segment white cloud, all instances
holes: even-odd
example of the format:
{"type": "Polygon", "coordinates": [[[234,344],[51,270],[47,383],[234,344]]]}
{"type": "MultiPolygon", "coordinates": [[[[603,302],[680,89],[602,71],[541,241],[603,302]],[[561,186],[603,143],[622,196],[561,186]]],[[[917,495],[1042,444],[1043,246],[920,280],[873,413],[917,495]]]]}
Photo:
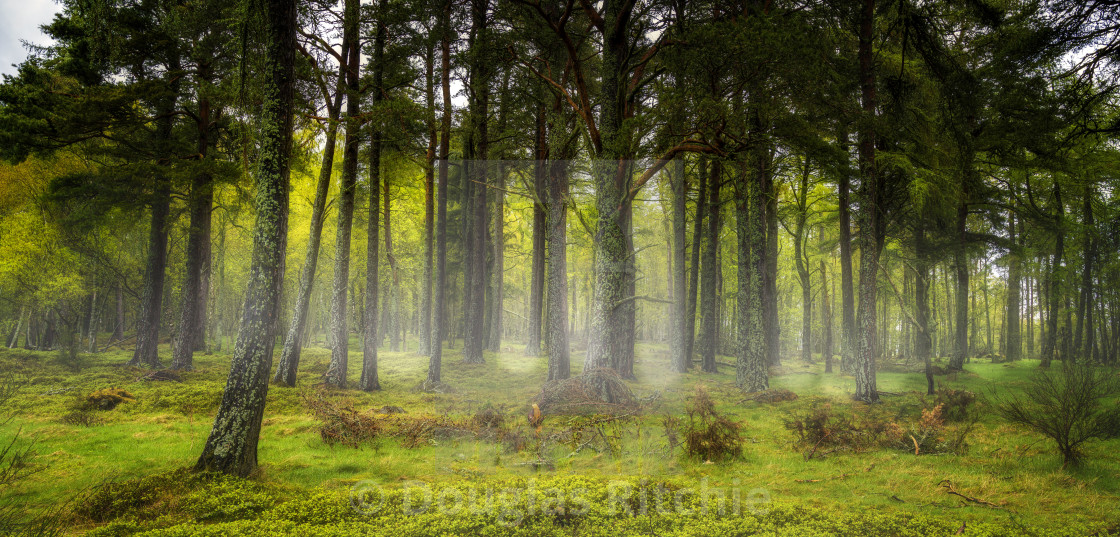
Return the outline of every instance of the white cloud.
{"type": "Polygon", "coordinates": [[[51,43],[38,27],[49,22],[57,12],[61,11],[62,6],[53,0],[0,0],[0,74],[14,74],[15,68],[11,65],[21,63],[27,56],[27,51],[21,42],[25,41],[39,45],[45,45],[51,43]]]}

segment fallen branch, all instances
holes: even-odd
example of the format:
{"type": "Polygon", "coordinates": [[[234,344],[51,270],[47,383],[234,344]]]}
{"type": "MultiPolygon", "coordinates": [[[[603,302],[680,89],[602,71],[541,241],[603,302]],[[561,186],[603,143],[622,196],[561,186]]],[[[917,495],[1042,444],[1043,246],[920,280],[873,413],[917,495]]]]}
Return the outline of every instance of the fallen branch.
{"type": "Polygon", "coordinates": [[[947,479],[943,479],[938,485],[944,487],[946,493],[957,496],[969,502],[978,504],[993,508],[1006,510],[1006,508],[985,500],[968,496],[957,491],[954,485],[947,479]]]}

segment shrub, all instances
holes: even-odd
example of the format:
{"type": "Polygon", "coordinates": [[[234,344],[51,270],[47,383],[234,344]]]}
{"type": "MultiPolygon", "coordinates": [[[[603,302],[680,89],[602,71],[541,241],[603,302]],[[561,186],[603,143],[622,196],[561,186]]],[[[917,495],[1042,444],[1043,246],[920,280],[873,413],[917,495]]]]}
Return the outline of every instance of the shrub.
{"type": "Polygon", "coordinates": [[[1114,434],[1117,429],[1114,416],[1120,410],[1115,403],[1106,406],[1106,400],[1120,394],[1120,381],[1113,370],[1063,362],[1059,372],[1040,371],[1033,375],[1023,395],[1010,395],[998,400],[998,412],[1008,421],[1022,425],[1053,440],[1063,460],[1062,468],[1078,465],[1083,457],[1082,446],[1087,442],[1114,434]]]}
{"type": "Polygon", "coordinates": [[[60,419],[61,422],[66,424],[85,427],[91,427],[104,424],[104,420],[91,411],[84,409],[78,409],[63,415],[60,419]]]}
{"type": "Polygon", "coordinates": [[[741,425],[719,414],[715,409],[713,400],[702,386],[697,386],[696,391],[687,409],[688,422],[685,426],[685,452],[690,457],[706,461],[718,462],[724,460],[741,458],[743,439],[740,431],[741,425]]]}
{"type": "Polygon", "coordinates": [[[937,406],[941,406],[941,415],[946,422],[964,422],[975,421],[978,416],[979,397],[970,391],[939,386],[935,393],[935,397],[931,404],[927,403],[930,408],[937,406]]]}
{"type": "Polygon", "coordinates": [[[352,447],[358,447],[362,444],[374,440],[382,431],[381,421],[372,416],[363,414],[354,409],[351,401],[334,402],[326,398],[324,392],[321,391],[305,396],[305,404],[315,417],[322,421],[319,431],[322,439],[329,445],[341,444],[352,447]]]}
{"type": "Polygon", "coordinates": [[[487,404],[472,416],[472,421],[473,425],[479,428],[489,428],[498,429],[502,428],[505,423],[505,416],[496,408],[492,404],[487,404]]]}
{"type": "Polygon", "coordinates": [[[136,401],[135,396],[128,391],[118,388],[106,388],[90,393],[86,398],[86,404],[88,408],[103,410],[112,410],[122,403],[131,403],[136,401]]]}

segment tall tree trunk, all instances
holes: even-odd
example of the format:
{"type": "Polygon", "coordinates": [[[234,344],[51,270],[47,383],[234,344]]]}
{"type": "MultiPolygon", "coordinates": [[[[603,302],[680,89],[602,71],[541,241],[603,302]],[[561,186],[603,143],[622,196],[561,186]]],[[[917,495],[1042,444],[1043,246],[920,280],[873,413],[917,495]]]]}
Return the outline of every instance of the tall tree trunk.
{"type": "MultiPolygon", "coordinates": [[[[205,304],[206,298],[202,284],[204,265],[208,274],[209,257],[204,250],[208,250],[212,199],[212,178],[209,172],[202,172],[195,177],[191,187],[189,206],[190,222],[186,252],[185,272],[183,280],[179,330],[173,348],[172,370],[193,370],[193,355],[201,335],[204,335],[205,304]]],[[[209,98],[199,95],[197,128],[199,156],[205,161],[209,149],[210,113],[209,98]]]]}
{"type": "Polygon", "coordinates": [[[115,285],[115,322],[113,332],[110,338],[110,342],[116,342],[123,339],[123,335],[125,323],[125,311],[123,285],[119,282],[115,285]]]}
{"type": "Polygon", "coordinates": [[[1078,304],[1076,331],[1074,335],[1073,355],[1091,360],[1092,356],[1094,338],[1092,321],[1093,311],[1093,273],[1095,261],[1095,246],[1093,238],[1095,228],[1092,199],[1093,185],[1086,184],[1083,199],[1082,219],[1083,234],[1082,249],[1083,255],[1082,274],[1078,304]]]}
{"type": "Polygon", "coordinates": [[[419,331],[418,354],[430,357],[431,351],[433,256],[434,220],[434,177],[437,143],[437,128],[435,116],[434,69],[434,45],[427,47],[425,58],[425,93],[427,106],[428,140],[426,159],[424,185],[424,255],[420,310],[419,314],[419,331]]]}
{"type": "Polygon", "coordinates": [[[631,327],[622,306],[628,292],[627,271],[631,267],[626,232],[626,208],[631,202],[625,188],[629,178],[624,172],[628,167],[619,165],[626,153],[622,124],[624,114],[623,81],[626,60],[630,52],[629,33],[633,4],[620,0],[605,0],[603,10],[604,30],[602,63],[600,69],[599,120],[598,125],[601,147],[596,153],[593,174],[598,219],[593,244],[594,266],[594,285],[587,352],[583,369],[585,374],[600,368],[618,368],[620,358],[633,352],[625,348],[632,340],[628,332],[631,327]]]}
{"type": "MultiPolygon", "coordinates": [[[[768,357],[766,351],[766,331],[763,316],[764,273],[766,269],[765,205],[766,197],[764,186],[765,163],[757,149],[750,163],[744,162],[736,184],[736,201],[738,256],[738,288],[737,298],[738,320],[738,348],[736,368],[736,385],[746,393],[768,389],[768,357]]],[[[758,111],[752,107],[755,129],[759,128],[758,111]]]]}
{"type": "Polygon", "coordinates": [[[669,173],[672,195],[672,218],[671,229],[672,233],[671,276],[672,312],[670,318],[671,362],[673,371],[687,372],[691,365],[691,358],[687,351],[689,322],[688,299],[686,287],[686,271],[685,267],[686,249],[686,208],[687,186],[684,161],[678,158],[673,163],[669,173]]]}
{"type": "Polygon", "coordinates": [[[685,335],[686,339],[685,349],[690,365],[692,361],[695,339],[700,272],[701,248],[703,237],[704,222],[707,214],[707,191],[708,161],[707,157],[701,156],[699,160],[698,188],[691,248],[691,259],[689,273],[688,306],[685,313],[686,323],[685,335]]]}
{"type": "Polygon", "coordinates": [[[568,316],[567,287],[566,232],[567,218],[566,207],[569,183],[568,174],[569,160],[562,158],[549,161],[549,177],[547,195],[548,249],[548,285],[547,296],[549,316],[548,321],[548,380],[557,380],[570,378],[570,361],[568,339],[566,328],[568,316]]]}
{"type": "Polygon", "coordinates": [[[25,308],[26,307],[21,305],[21,308],[15,325],[7,340],[6,345],[7,349],[15,349],[17,346],[19,334],[22,327],[25,308]]]}
{"type": "Polygon", "coordinates": [[[385,303],[386,308],[383,313],[384,319],[384,324],[389,336],[389,347],[392,352],[399,352],[401,339],[400,335],[401,329],[401,321],[400,304],[401,300],[400,279],[397,261],[393,251],[390,203],[390,187],[388,175],[383,175],[382,198],[384,212],[385,256],[390,268],[390,275],[388,293],[385,303]]]}
{"type": "Polygon", "coordinates": [[[336,234],[335,263],[331,309],[331,330],[334,338],[331,360],[323,379],[325,384],[345,389],[347,380],[349,332],[348,325],[348,299],[352,229],[357,173],[357,162],[360,139],[360,97],[359,93],[360,45],[358,36],[359,16],[359,0],[345,0],[345,32],[351,37],[347,40],[348,48],[345,52],[347,63],[346,79],[347,87],[344,151],[338,198],[338,220],[336,234]]]}
{"type": "Polygon", "coordinates": [[[451,18],[452,0],[445,0],[440,24],[442,36],[441,41],[441,61],[442,113],[439,160],[439,189],[437,199],[436,262],[435,298],[430,350],[431,350],[427,379],[428,382],[441,382],[442,341],[447,329],[446,285],[447,281],[447,217],[449,140],[452,117],[452,107],[450,85],[450,62],[451,18]]]}
{"type": "MultiPolygon", "coordinates": [[[[161,170],[157,170],[156,182],[151,200],[151,223],[149,232],[148,251],[144,276],[144,283],[134,353],[128,365],[158,368],[160,364],[158,353],[159,334],[167,259],[169,224],[171,197],[170,179],[161,170]]],[[[172,138],[173,118],[172,113],[176,106],[178,90],[178,82],[171,82],[171,96],[166,98],[162,105],[156,135],[160,140],[168,141],[172,138]]],[[[173,71],[178,71],[177,65],[173,71]]]]}
{"type": "Polygon", "coordinates": [[[1008,361],[1018,361],[1021,357],[1022,348],[1020,326],[1021,288],[1021,261],[1020,254],[1016,240],[1016,215],[1012,212],[1009,216],[1009,241],[1011,245],[1008,257],[1008,271],[1006,309],[1006,320],[1004,332],[1006,336],[1005,351],[1008,361]]]}
{"type": "Polygon", "coordinates": [[[491,68],[484,52],[489,45],[490,0],[471,0],[472,31],[472,41],[469,47],[472,51],[471,74],[470,131],[467,138],[474,140],[474,145],[464,182],[466,198],[464,209],[466,248],[464,264],[464,338],[463,359],[464,363],[483,363],[486,274],[486,248],[488,223],[486,201],[489,171],[488,153],[489,145],[488,124],[491,68]]]}
{"type": "Polygon", "coordinates": [[[948,365],[949,370],[961,370],[969,351],[969,263],[966,251],[967,218],[968,214],[967,203],[967,189],[961,192],[962,198],[958,205],[956,223],[956,244],[954,250],[954,265],[956,277],[955,320],[955,338],[954,353],[948,365]]]}
{"type": "MultiPolygon", "coordinates": [[[[493,263],[490,286],[492,293],[488,343],[487,350],[496,353],[500,352],[503,324],[502,320],[504,303],[504,248],[505,244],[504,227],[504,194],[506,186],[506,169],[504,163],[498,162],[497,187],[493,192],[494,200],[494,206],[492,241],[493,263]]],[[[565,324],[567,316],[560,320],[565,324]]]]}
{"type": "Polygon", "coordinates": [[[777,243],[778,233],[777,200],[778,196],[774,179],[772,149],[767,145],[764,151],[759,151],[762,162],[763,184],[766,206],[766,239],[765,270],[763,274],[763,299],[764,303],[763,320],[766,332],[766,341],[767,363],[776,366],[781,364],[780,339],[780,328],[777,301],[777,243]]]}
{"type": "Polygon", "coordinates": [[[1057,357],[1059,335],[1058,330],[1059,311],[1061,307],[1061,281],[1064,276],[1064,271],[1062,266],[1064,250],[1064,207],[1059,184],[1055,178],[1053,189],[1055,212],[1055,241],[1054,252],[1047,284],[1047,301],[1048,305],[1047,324],[1047,329],[1043,339],[1044,344],[1041,367],[1048,368],[1052,360],[1057,357]]]}
{"type": "MultiPolygon", "coordinates": [[[[332,102],[327,103],[329,116],[316,192],[313,204],[307,249],[304,263],[301,269],[299,285],[293,314],[284,341],[280,360],[272,380],[275,384],[292,387],[296,385],[297,374],[303,343],[303,337],[308,320],[308,315],[317,268],[327,201],[333,168],[336,144],[346,71],[346,63],[339,66],[338,78],[339,82],[332,102]]],[[[348,44],[342,48],[348,51],[348,44]]]]}
{"type": "Polygon", "coordinates": [[[860,283],[858,316],[859,332],[858,350],[853,370],[856,382],[855,399],[867,402],[877,402],[879,398],[876,382],[877,325],[876,320],[877,274],[880,249],[881,206],[880,179],[875,162],[876,134],[873,124],[877,102],[873,49],[875,0],[863,0],[860,18],[858,55],[863,117],[860,130],[859,151],[860,169],[862,177],[860,188],[860,209],[858,215],[860,235],[860,283]]]}
{"type": "MultiPolygon", "coordinates": [[[[838,214],[841,280],[841,318],[842,359],[841,370],[846,371],[851,371],[854,361],[856,345],[855,318],[851,246],[852,240],[851,236],[850,189],[850,176],[847,166],[843,166],[838,181],[838,214]]],[[[840,136],[841,146],[846,158],[848,154],[847,133],[840,136]]]]}
{"type": "Polygon", "coordinates": [[[546,219],[545,204],[547,193],[546,183],[549,170],[545,162],[548,155],[545,121],[545,109],[542,105],[537,111],[535,139],[534,187],[535,193],[533,205],[532,256],[528,326],[528,338],[525,354],[531,356],[536,356],[540,354],[543,311],[546,252],[546,219]]]}
{"type": "MultiPolygon", "coordinates": [[[[364,285],[365,306],[362,319],[363,331],[363,365],[359,382],[359,390],[368,391],[381,390],[378,374],[378,330],[379,268],[378,235],[379,231],[378,210],[381,193],[379,189],[381,174],[382,132],[375,128],[371,134],[369,172],[369,183],[370,189],[367,210],[366,277],[364,285]]],[[[373,104],[375,112],[383,96],[384,51],[386,39],[386,28],[382,18],[378,16],[374,44],[374,56],[372,60],[373,74],[373,104]]],[[[386,178],[385,198],[387,255],[391,256],[389,249],[388,202],[389,198],[386,178]]],[[[385,0],[381,0],[376,4],[378,10],[383,9],[385,0]]]]}
{"type": "Polygon", "coordinates": [[[265,72],[270,82],[263,89],[262,131],[257,176],[256,203],[257,212],[252,260],[240,328],[229,375],[214,425],[195,468],[204,471],[216,471],[242,476],[250,475],[257,468],[257,447],[266,398],[276,329],[280,313],[286,248],[289,172],[289,156],[293,126],[292,100],[294,81],[293,73],[296,23],[296,3],[292,0],[268,0],[263,3],[266,25],[265,72]]]}
{"type": "Polygon", "coordinates": [[[803,362],[812,363],[812,313],[811,284],[808,263],[808,257],[805,251],[805,238],[808,215],[807,191],[809,186],[808,181],[810,169],[809,160],[806,158],[800,184],[800,188],[797,194],[797,214],[794,235],[794,249],[795,265],[802,291],[802,330],[801,357],[803,362]]]}
{"type": "Polygon", "coordinates": [[[717,297],[717,280],[716,267],[719,262],[718,254],[720,221],[720,184],[722,180],[722,160],[712,160],[708,185],[708,224],[702,255],[700,306],[701,316],[700,321],[699,350],[702,360],[702,371],[713,373],[718,371],[715,357],[717,348],[716,335],[716,327],[719,322],[716,305],[717,297]]]}
{"type": "Polygon", "coordinates": [[[825,373],[833,373],[833,350],[834,346],[832,324],[833,323],[831,305],[829,297],[829,281],[827,276],[825,259],[820,259],[821,285],[821,314],[822,340],[821,351],[825,361],[825,373]]]}
{"type": "Polygon", "coordinates": [[[924,217],[919,216],[920,220],[915,228],[915,267],[914,290],[917,329],[915,345],[916,356],[924,364],[924,372],[927,383],[927,395],[934,395],[934,382],[931,357],[932,340],[929,327],[930,311],[929,297],[930,279],[927,246],[925,236],[925,225],[924,217]]]}

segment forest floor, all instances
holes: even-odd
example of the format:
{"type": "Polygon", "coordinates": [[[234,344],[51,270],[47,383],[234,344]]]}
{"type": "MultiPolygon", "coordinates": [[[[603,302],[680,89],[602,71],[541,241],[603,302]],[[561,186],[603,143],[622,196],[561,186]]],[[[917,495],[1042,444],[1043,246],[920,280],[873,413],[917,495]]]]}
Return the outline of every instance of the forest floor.
{"type": "MultiPolygon", "coordinates": [[[[917,455],[907,446],[825,450],[799,445],[786,423],[822,407],[855,418],[873,416],[910,424],[931,406],[921,373],[880,371],[881,405],[852,403],[853,379],[792,358],[771,372],[771,386],[796,392],[797,400],[769,403],[750,401],[734,388],[734,368],[723,364],[718,374],[669,374],[666,346],[639,344],[633,393],[647,402],[640,414],[612,420],[546,414],[540,434],[526,424],[526,411],[546,375],[546,359],[523,356],[521,344],[510,343],[479,366],[462,364],[456,348],[445,352],[443,377],[451,393],[421,393],[414,389],[425,377],[427,359],[408,352],[380,352],[381,392],[325,391],[316,385],[330,358],[327,349],[305,349],[297,388],[270,387],[259,449],[260,473],[249,481],[193,477],[181,469],[194,464],[210,429],[229,367],[229,353],[196,354],[196,370],[183,374],[183,382],[139,380],[147,371],[123,366],[131,354],[121,349],[69,360],[56,353],[0,350],[0,371],[13,372],[25,383],[1,413],[15,417],[0,428],[3,445],[18,431],[18,445],[34,442],[33,474],[0,491],[0,506],[14,505],[64,521],[67,533],[176,535],[503,534],[542,535],[758,534],[777,535],[1077,535],[1120,533],[1120,439],[1091,443],[1083,466],[1064,470],[1049,440],[1001,421],[991,409],[993,395],[1020,390],[1039,365],[1035,360],[999,365],[975,358],[962,373],[936,377],[940,386],[973,391],[980,399],[966,449],[917,455]],[[697,385],[703,385],[722,414],[743,425],[742,459],[718,463],[688,458],[677,442],[697,385]],[[356,447],[324,442],[321,419],[308,408],[316,401],[369,418],[395,421],[394,435],[384,429],[356,447]],[[75,411],[91,392],[112,387],[125,389],[136,399],[105,411],[75,411]],[[740,509],[701,509],[701,498],[717,495],[743,505],[740,509]],[[505,423],[491,430],[472,417],[493,410],[505,423]],[[544,511],[549,505],[534,504],[542,494],[557,497],[566,514],[544,511]],[[372,411],[389,404],[407,412],[385,416],[372,411]],[[497,507],[484,502],[486,491],[495,492],[497,507]],[[665,416],[677,416],[681,421],[667,428],[665,416]],[[633,512],[622,513],[619,497],[633,512]]],[[[360,346],[352,341],[349,379],[356,381],[360,367],[360,346]]],[[[951,423],[940,434],[951,435],[968,425],[951,423]]],[[[574,374],[578,374],[583,354],[573,354],[574,374]]]]}

